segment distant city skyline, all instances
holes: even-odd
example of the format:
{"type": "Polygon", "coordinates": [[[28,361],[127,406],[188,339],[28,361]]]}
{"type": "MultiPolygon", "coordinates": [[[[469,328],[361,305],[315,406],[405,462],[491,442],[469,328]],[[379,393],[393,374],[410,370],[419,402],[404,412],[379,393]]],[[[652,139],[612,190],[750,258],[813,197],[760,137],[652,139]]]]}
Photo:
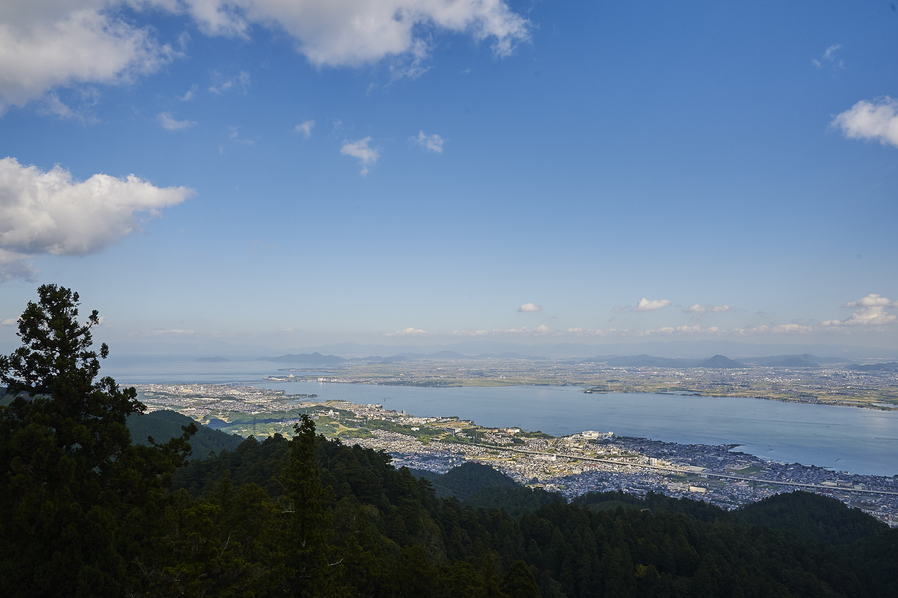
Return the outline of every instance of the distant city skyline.
{"type": "Polygon", "coordinates": [[[806,2],[719,6],[693,2],[664,5],[378,0],[332,3],[323,0],[147,1],[50,0],[37,5],[17,0],[0,8],[0,349],[16,346],[16,319],[41,283],[58,283],[80,292],[84,315],[96,308],[104,318],[94,337],[114,345],[221,343],[289,349],[352,343],[376,346],[445,346],[472,341],[528,345],[735,342],[761,345],[898,347],[898,11],[890,1],[846,5],[806,2]]]}

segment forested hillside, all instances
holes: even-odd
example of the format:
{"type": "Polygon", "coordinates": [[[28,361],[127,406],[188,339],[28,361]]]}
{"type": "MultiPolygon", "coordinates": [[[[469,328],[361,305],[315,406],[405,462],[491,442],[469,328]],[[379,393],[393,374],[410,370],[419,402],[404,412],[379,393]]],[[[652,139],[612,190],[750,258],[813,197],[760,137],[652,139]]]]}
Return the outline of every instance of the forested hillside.
{"type": "MultiPolygon", "coordinates": [[[[149,445],[148,438],[152,438],[155,442],[164,443],[183,434],[183,427],[194,423],[191,418],[169,410],[161,410],[146,414],[136,413],[130,415],[127,420],[127,425],[133,442],[137,444],[149,445]]],[[[197,426],[197,432],[191,438],[191,459],[203,459],[214,453],[224,450],[234,450],[243,439],[238,436],[230,434],[204,426],[197,426]]]]}
{"type": "MultiPolygon", "coordinates": [[[[497,472],[490,476],[478,466],[467,465],[447,474],[449,487],[470,490],[470,499],[438,499],[430,482],[389,466],[388,455],[345,445],[318,436],[313,445],[324,493],[323,508],[332,583],[350,595],[374,596],[527,595],[508,591],[515,583],[543,596],[893,596],[898,590],[895,551],[898,546],[898,533],[834,500],[801,492],[771,498],[742,512],[727,512],[704,503],[650,495],[643,500],[623,494],[587,495],[570,505],[554,495],[505,484],[497,472]],[[504,509],[475,507],[465,503],[481,501],[486,490],[501,498],[504,509]],[[485,477],[496,477],[500,485],[482,486],[485,477]]],[[[195,503],[209,508],[208,531],[222,547],[229,537],[243,546],[269,546],[259,553],[233,548],[246,572],[239,586],[273,565],[257,557],[283,551],[283,537],[277,533],[266,539],[265,532],[283,525],[284,488],[271,474],[289,464],[291,441],[277,436],[264,441],[246,440],[235,452],[188,464],[175,475],[175,485],[193,494],[195,503]],[[253,526],[241,526],[243,536],[234,536],[235,522],[248,515],[249,497],[254,497],[253,526]]]]}

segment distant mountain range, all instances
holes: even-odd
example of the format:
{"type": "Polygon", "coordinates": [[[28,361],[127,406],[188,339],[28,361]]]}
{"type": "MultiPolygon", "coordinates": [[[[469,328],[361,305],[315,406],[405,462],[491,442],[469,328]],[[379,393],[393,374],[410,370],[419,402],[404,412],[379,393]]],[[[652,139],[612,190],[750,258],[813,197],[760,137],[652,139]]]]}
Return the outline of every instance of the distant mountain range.
{"type": "Polygon", "coordinates": [[[317,352],[309,354],[290,354],[274,357],[260,357],[256,361],[267,361],[283,363],[293,363],[322,365],[331,365],[345,363],[348,359],[333,355],[323,355],[317,352]]]}
{"type": "MultiPolygon", "coordinates": [[[[282,347],[229,343],[215,340],[167,342],[122,340],[108,340],[112,351],[111,360],[125,360],[129,355],[161,361],[175,357],[192,360],[203,356],[222,356],[234,361],[252,360],[261,355],[310,354],[332,355],[363,360],[370,356],[390,356],[371,360],[394,359],[398,356],[427,355],[447,351],[471,358],[492,356],[506,358],[530,359],[543,357],[581,360],[585,357],[599,355],[601,361],[616,357],[643,354],[675,358],[702,359],[715,354],[727,355],[743,363],[754,362],[754,356],[773,357],[792,357],[812,354],[836,356],[835,361],[843,363],[865,359],[898,360],[898,348],[867,347],[844,345],[796,344],[762,344],[717,340],[693,341],[649,341],[597,344],[575,343],[528,343],[479,340],[449,344],[421,345],[393,345],[342,343],[312,346],[282,347]]],[[[0,342],[0,354],[7,354],[16,348],[17,344],[0,342]]]]}
{"type": "MultiPolygon", "coordinates": [[[[346,363],[392,364],[420,360],[478,360],[491,358],[532,360],[546,360],[546,357],[522,355],[518,353],[513,353],[466,355],[453,351],[446,350],[432,353],[404,353],[386,357],[378,356],[355,357],[345,358],[334,355],[323,355],[319,352],[299,354],[289,354],[273,357],[260,357],[255,360],[295,364],[334,365],[346,363]]],[[[228,361],[223,358],[201,358],[194,361],[228,361]]]]}
{"type": "MultiPolygon", "coordinates": [[[[766,357],[748,358],[737,361],[720,354],[704,359],[667,358],[647,355],[618,357],[596,357],[575,361],[604,363],[613,367],[703,368],[716,369],[728,369],[758,367],[814,368],[826,363],[838,363],[844,361],[836,358],[819,358],[811,354],[785,355],[766,357]]],[[[548,358],[533,356],[527,356],[516,353],[466,355],[453,351],[446,350],[432,353],[405,353],[387,357],[377,356],[344,358],[334,355],[323,355],[317,352],[309,354],[290,354],[273,357],[262,357],[257,360],[282,363],[319,365],[337,365],[347,363],[392,364],[420,360],[475,360],[495,358],[510,359],[543,360],[548,358]]],[[[208,360],[219,360],[223,358],[209,358],[208,360]]],[[[867,368],[870,366],[857,366],[867,368]]]]}
{"type": "MultiPolygon", "coordinates": [[[[585,361],[603,362],[612,367],[654,367],[677,368],[712,368],[716,369],[729,368],[770,367],[805,368],[814,368],[825,364],[838,363],[844,363],[845,359],[833,358],[820,358],[810,354],[784,355],[766,357],[746,358],[736,361],[722,355],[716,355],[708,359],[676,359],[644,355],[608,358],[604,357],[596,357],[585,361]]],[[[881,370],[892,371],[887,364],[877,364],[873,366],[853,366],[848,369],[881,370]]]]}

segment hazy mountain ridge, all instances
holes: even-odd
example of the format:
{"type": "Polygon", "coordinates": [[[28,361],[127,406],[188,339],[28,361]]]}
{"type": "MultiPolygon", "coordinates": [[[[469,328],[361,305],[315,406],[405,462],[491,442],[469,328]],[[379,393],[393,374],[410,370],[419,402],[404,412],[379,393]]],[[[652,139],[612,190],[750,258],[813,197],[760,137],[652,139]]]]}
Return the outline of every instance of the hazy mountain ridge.
{"type": "Polygon", "coordinates": [[[709,355],[722,354],[742,362],[775,357],[801,357],[805,355],[821,354],[843,363],[863,359],[898,359],[898,350],[878,347],[840,345],[761,344],[726,341],[683,341],[599,344],[573,343],[528,344],[519,342],[473,341],[452,344],[416,345],[398,345],[343,343],[289,348],[257,345],[241,345],[214,341],[192,342],[147,342],[124,341],[116,343],[112,358],[137,355],[154,358],[179,356],[192,359],[203,356],[218,355],[233,360],[255,360],[261,355],[310,354],[332,355],[348,359],[370,356],[392,356],[431,355],[443,351],[451,351],[467,357],[476,356],[529,359],[536,357],[552,358],[592,358],[604,360],[617,357],[644,355],[654,355],[670,359],[706,359],[709,355]]]}

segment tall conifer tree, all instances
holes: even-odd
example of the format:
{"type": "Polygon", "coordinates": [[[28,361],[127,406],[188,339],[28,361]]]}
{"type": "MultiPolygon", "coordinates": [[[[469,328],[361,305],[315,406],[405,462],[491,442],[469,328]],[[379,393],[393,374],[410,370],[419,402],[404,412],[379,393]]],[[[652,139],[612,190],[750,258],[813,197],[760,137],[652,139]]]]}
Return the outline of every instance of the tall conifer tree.
{"type": "Polygon", "coordinates": [[[8,356],[0,356],[0,380],[14,397],[10,405],[0,408],[0,545],[0,590],[0,594],[22,596],[118,596],[140,581],[131,566],[152,527],[146,523],[159,509],[171,473],[189,451],[188,439],[196,428],[191,424],[183,436],[163,446],[132,446],[125,418],[145,410],[133,388],[121,389],[110,376],[96,381],[100,368],[99,359],[108,356],[108,348],[104,343],[98,353],[92,349],[91,328],[101,323],[97,311],[92,312],[85,323],[77,322],[79,295],[66,288],[45,284],[38,289],[39,302],[30,302],[19,320],[18,333],[23,345],[8,356]]]}

